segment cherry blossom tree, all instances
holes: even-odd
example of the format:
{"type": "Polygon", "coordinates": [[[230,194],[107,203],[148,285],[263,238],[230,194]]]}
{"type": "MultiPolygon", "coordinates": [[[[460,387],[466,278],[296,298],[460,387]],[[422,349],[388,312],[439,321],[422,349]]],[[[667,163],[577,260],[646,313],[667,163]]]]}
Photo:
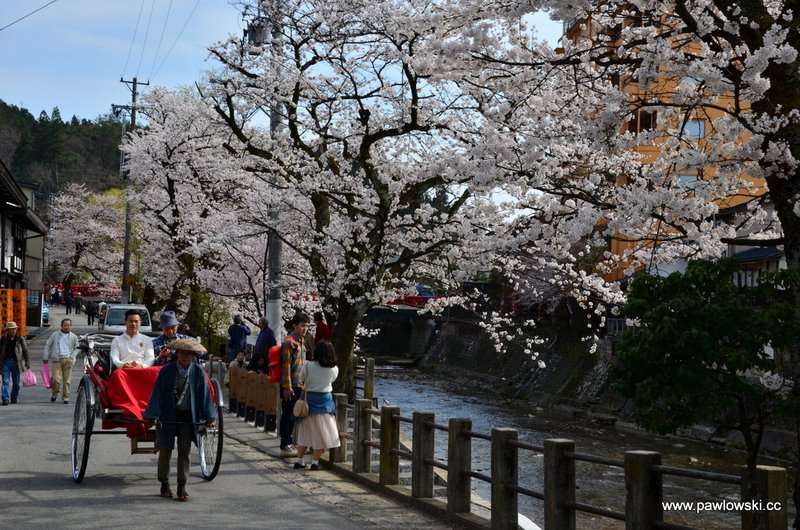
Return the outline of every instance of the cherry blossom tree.
{"type": "MultiPolygon", "coordinates": [[[[691,257],[720,256],[729,243],[782,246],[790,266],[800,266],[800,179],[797,174],[798,127],[797,56],[798,34],[791,3],[776,1],[741,3],[693,0],[580,2],[550,1],[534,2],[458,2],[463,17],[472,21],[476,37],[457,50],[462,61],[474,58],[487,62],[488,68],[473,68],[459,86],[487,102],[485,115],[494,125],[496,166],[520,178],[520,184],[532,191],[529,202],[533,215],[519,221],[527,230],[542,231],[548,250],[567,255],[608,247],[607,239],[617,240],[626,251],[602,254],[596,273],[627,268],[627,272],[691,257]],[[561,50],[531,39],[525,15],[544,8],[567,23],[561,50]]],[[[568,267],[567,274],[577,274],[576,267],[568,267]]]]}
{"type": "Polygon", "coordinates": [[[111,190],[101,193],[92,193],[85,185],[72,183],[55,196],[51,206],[51,222],[46,241],[46,254],[60,275],[65,276],[70,273],[86,275],[96,282],[111,283],[118,283],[121,276],[121,256],[124,231],[124,198],[120,190],[111,190]]]}
{"type": "Polygon", "coordinates": [[[204,283],[200,279],[201,271],[223,269],[226,244],[236,238],[236,214],[232,206],[237,198],[236,167],[221,148],[224,136],[220,125],[209,118],[210,110],[188,89],[173,92],[157,88],[143,100],[143,111],[148,121],[148,127],[135,132],[124,145],[132,187],[129,193],[141,229],[142,253],[145,257],[147,272],[144,276],[146,301],[153,306],[184,309],[189,326],[197,327],[204,283]]]}
{"type": "Polygon", "coordinates": [[[222,67],[211,74],[203,95],[232,133],[225,146],[233,156],[244,158],[243,168],[252,175],[246,208],[251,225],[276,230],[286,246],[309,267],[311,286],[332,321],[341,374],[339,390],[348,391],[353,387],[351,353],[359,322],[372,305],[386,301],[424,277],[450,287],[474,271],[492,269],[495,249],[509,244],[509,229],[500,206],[489,197],[503,182],[496,178],[502,174],[472,158],[471,152],[483,141],[480,103],[439,72],[443,52],[440,44],[463,25],[451,26],[436,5],[423,1],[333,2],[295,0],[271,4],[270,18],[278,24],[271,49],[232,38],[210,49],[222,67]],[[261,126],[272,109],[285,127],[269,135],[261,126]],[[443,199],[437,209],[430,203],[436,193],[443,199]]]}

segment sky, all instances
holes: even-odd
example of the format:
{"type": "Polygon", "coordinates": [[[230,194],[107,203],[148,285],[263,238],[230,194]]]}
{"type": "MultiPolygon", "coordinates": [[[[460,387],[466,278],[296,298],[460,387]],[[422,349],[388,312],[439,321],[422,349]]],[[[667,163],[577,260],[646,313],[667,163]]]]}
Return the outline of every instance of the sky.
{"type": "MultiPolygon", "coordinates": [[[[119,79],[137,77],[154,85],[173,87],[191,84],[215,64],[208,57],[207,47],[231,34],[241,35],[243,24],[240,13],[226,0],[56,0],[53,4],[0,32],[0,98],[7,103],[27,108],[34,116],[57,105],[65,122],[75,115],[81,118],[92,119],[111,110],[111,104],[130,104],[130,91],[119,79]]],[[[0,0],[0,28],[50,1],[46,0],[0,0]]],[[[541,13],[533,17],[538,36],[555,45],[561,33],[561,25],[541,13]]]]}

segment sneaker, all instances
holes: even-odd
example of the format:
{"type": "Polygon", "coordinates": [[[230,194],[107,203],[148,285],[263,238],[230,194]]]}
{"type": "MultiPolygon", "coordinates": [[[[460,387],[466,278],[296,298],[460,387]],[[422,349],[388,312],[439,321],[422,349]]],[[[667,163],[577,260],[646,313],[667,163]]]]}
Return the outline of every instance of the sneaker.
{"type": "Polygon", "coordinates": [[[17,404],[18,400],[16,399],[11,399],[11,404],[17,404]]]}
{"type": "Polygon", "coordinates": [[[293,469],[297,470],[302,469],[306,469],[306,465],[300,462],[295,462],[293,466],[293,469]]]}
{"type": "Polygon", "coordinates": [[[63,404],[69,404],[69,399],[64,399],[63,402],[63,404]]]}
{"type": "Polygon", "coordinates": [[[284,458],[295,457],[298,455],[297,450],[292,447],[288,447],[281,449],[280,457],[284,458]]]}
{"type": "Polygon", "coordinates": [[[52,397],[51,395],[50,402],[55,402],[57,398],[57,396],[53,395],[52,397]]]}
{"type": "Polygon", "coordinates": [[[7,400],[3,400],[2,402],[2,406],[7,406],[9,405],[9,401],[7,400]]]}
{"type": "Polygon", "coordinates": [[[313,471],[319,470],[320,469],[319,464],[315,463],[312,463],[309,469],[313,471]]]}

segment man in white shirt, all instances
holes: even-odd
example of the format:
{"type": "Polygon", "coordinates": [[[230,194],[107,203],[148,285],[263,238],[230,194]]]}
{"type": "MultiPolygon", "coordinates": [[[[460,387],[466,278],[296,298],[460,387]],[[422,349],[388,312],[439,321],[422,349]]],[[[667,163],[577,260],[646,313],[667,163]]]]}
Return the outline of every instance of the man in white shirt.
{"type": "Polygon", "coordinates": [[[144,367],[152,366],[155,358],[152,340],[148,337],[139,333],[139,329],[141,324],[141,315],[134,309],[130,309],[125,314],[126,331],[121,335],[114,338],[111,344],[110,354],[111,360],[115,368],[144,367]]]}
{"type": "Polygon", "coordinates": [[[43,355],[43,364],[48,364],[48,360],[53,362],[52,369],[51,402],[55,402],[58,396],[60,387],[62,388],[62,395],[63,403],[69,403],[71,373],[75,360],[78,344],[78,336],[71,332],[72,321],[64,318],[61,322],[60,331],[51,334],[46,343],[43,355]]]}

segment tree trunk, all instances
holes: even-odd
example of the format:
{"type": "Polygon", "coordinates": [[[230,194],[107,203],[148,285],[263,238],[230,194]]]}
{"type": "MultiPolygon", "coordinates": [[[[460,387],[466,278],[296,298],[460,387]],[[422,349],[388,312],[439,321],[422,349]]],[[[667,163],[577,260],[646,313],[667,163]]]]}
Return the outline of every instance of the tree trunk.
{"type": "Polygon", "coordinates": [[[353,398],[355,397],[355,387],[354,358],[353,353],[357,328],[365,312],[345,302],[339,302],[333,333],[333,342],[336,352],[339,374],[334,386],[334,392],[344,393],[353,398]]]}
{"type": "Polygon", "coordinates": [[[192,334],[202,337],[205,330],[201,329],[204,323],[204,317],[203,313],[205,305],[205,298],[200,287],[196,285],[191,285],[190,290],[189,305],[183,322],[188,325],[192,334]]]}

